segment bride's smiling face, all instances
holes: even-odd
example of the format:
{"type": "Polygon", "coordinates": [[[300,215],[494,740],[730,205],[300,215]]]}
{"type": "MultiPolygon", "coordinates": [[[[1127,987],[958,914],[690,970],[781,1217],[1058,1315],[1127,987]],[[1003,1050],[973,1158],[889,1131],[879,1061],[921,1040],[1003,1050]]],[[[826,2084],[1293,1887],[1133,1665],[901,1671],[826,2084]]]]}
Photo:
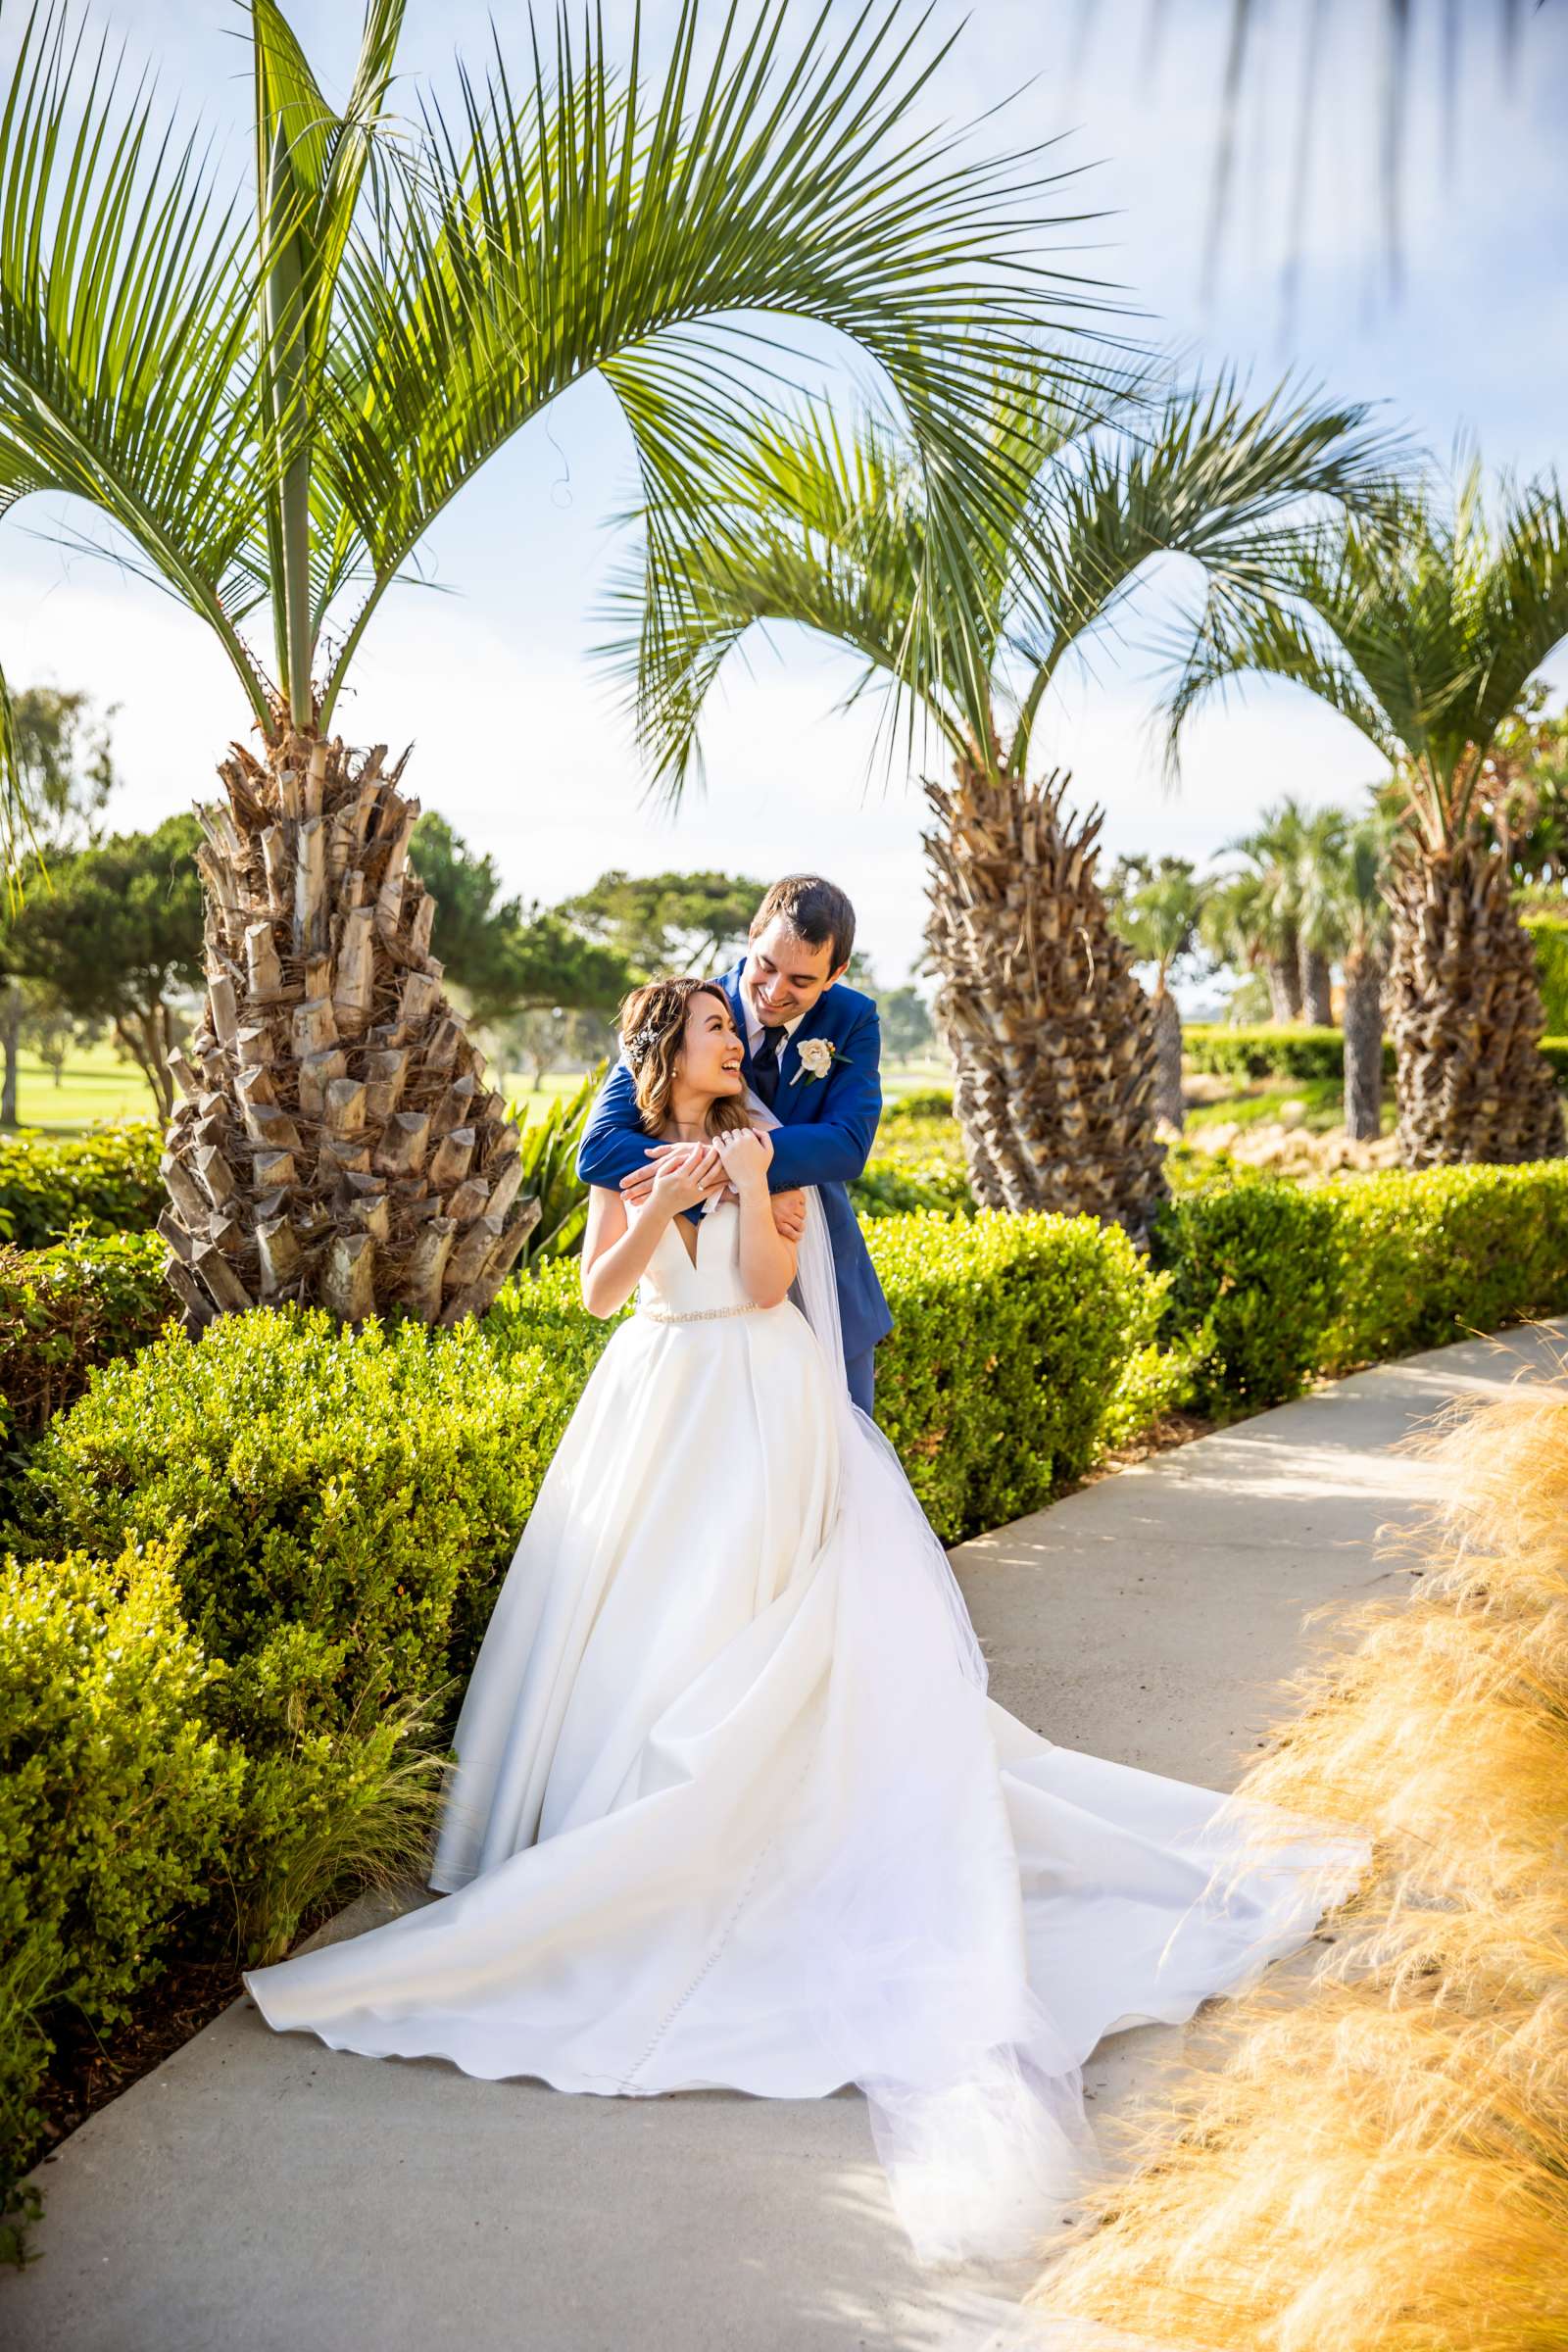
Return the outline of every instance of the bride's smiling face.
{"type": "Polygon", "coordinates": [[[725,1000],[705,990],[693,994],[688,1005],[681,1052],[676,1064],[676,1078],[692,1094],[714,1098],[738,1095],[744,1091],[742,1044],[725,1000]]]}

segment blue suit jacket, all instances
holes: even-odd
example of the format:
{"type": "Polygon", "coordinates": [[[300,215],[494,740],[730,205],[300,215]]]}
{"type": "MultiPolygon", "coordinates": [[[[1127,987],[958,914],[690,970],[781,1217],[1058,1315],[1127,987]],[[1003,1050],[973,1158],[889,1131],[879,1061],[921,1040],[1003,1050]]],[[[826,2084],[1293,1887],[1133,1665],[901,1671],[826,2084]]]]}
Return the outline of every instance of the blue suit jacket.
{"type": "MultiPolygon", "coordinates": [[[[835,1263],[845,1355],[852,1360],[871,1348],[892,1329],[892,1319],[846,1187],[865,1166],[880,1116],[880,1026],[874,999],[840,982],[823,994],[784,1045],[773,1113],[783,1123],[772,1132],[771,1191],[813,1185],[819,1189],[835,1263]],[[830,1040],[836,1052],[826,1078],[814,1079],[801,1069],[799,1046],[816,1036],[830,1040]]],[[[626,1173],[647,1166],[648,1134],[638,1119],[632,1071],[622,1060],[607,1077],[584,1133],[575,1164],[582,1182],[615,1190],[626,1173]]],[[[740,981],[743,961],[720,976],[745,1052],[743,1075],[754,1083],[740,981]]]]}

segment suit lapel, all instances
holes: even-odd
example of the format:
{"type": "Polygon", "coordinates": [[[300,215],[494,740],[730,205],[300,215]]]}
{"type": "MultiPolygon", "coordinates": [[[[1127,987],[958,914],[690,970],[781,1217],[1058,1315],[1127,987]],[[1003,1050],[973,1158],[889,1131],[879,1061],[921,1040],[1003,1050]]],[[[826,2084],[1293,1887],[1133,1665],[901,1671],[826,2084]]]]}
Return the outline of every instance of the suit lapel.
{"type": "Polygon", "coordinates": [[[804,1018],[786,1041],[780,1056],[780,1075],[778,1096],[774,1105],[775,1113],[781,1120],[788,1119],[804,1096],[805,1084],[795,1082],[800,1066],[799,1048],[801,1043],[821,1034],[824,1024],[825,1010],[831,992],[827,992],[804,1018]]]}

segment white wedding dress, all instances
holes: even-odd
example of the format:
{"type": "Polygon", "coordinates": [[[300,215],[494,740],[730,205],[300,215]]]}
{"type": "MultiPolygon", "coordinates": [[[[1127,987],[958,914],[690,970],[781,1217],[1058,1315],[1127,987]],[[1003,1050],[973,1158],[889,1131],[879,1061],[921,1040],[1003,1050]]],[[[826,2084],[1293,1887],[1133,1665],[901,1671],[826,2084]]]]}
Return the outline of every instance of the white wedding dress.
{"type": "Polygon", "coordinates": [[[1287,1816],[1051,1742],[988,1699],[981,1656],[952,1571],[886,1439],[847,1398],[820,1207],[810,1193],[796,1302],[752,1308],[741,1286],[734,1202],[699,1221],[695,1264],[673,1223],[660,1238],[630,1315],[610,1338],[549,1469],[495,1607],[456,1727],[458,1759],[429,1884],[450,1898],[244,1977],[268,2024],[373,2056],[442,2056],[475,2078],[537,2078],[567,2091],[635,2096],[714,2087],[797,2099],[860,2084],[900,2219],[925,2261],[1020,2253],[1060,2214],[1097,2148],[1082,2105],[1081,2065],[1102,2035],[1149,2021],[1185,2021],[1205,1996],[1247,1988],[1355,1886],[1371,1848],[1347,1826],[1287,1816]]]}

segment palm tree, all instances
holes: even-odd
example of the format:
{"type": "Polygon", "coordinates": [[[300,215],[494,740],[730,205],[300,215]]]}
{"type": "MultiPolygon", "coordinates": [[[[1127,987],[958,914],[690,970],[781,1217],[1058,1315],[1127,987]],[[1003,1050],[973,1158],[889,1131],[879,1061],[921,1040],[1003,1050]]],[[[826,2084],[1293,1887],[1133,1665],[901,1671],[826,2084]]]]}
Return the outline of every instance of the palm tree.
{"type": "Polygon", "coordinates": [[[1247,672],[1277,674],[1308,688],[1353,723],[1395,768],[1405,812],[1388,879],[1395,913],[1387,1004],[1396,1048],[1399,1156],[1413,1167],[1446,1161],[1516,1161],[1564,1152],[1564,1119],[1553,1073],[1538,1051],[1544,1018],[1531,947],[1511,903],[1509,863],[1486,819],[1479,792],[1491,748],[1541,665],[1568,632],[1568,519],[1554,479],[1503,492],[1497,516],[1488,514],[1478,466],[1470,465],[1447,497],[1426,481],[1389,490],[1366,516],[1344,517],[1298,543],[1287,598],[1212,606],[1170,696],[1171,745],[1195,708],[1247,672]]]}
{"type": "Polygon", "coordinates": [[[1182,1030],[1179,1008],[1168,984],[1173,965],[1194,953],[1210,885],[1198,878],[1190,861],[1167,858],[1153,871],[1148,858],[1121,860],[1122,889],[1112,899],[1112,918],[1117,934],[1136,959],[1153,965],[1154,981],[1151,993],[1156,1048],[1155,1116],[1181,1133],[1185,1120],[1182,1075],[1182,1030]]]}
{"type": "Polygon", "coordinates": [[[1251,1020],[1266,989],[1271,1019],[1280,1020],[1278,988],[1281,969],[1297,969],[1296,963],[1283,967],[1278,952],[1278,928],[1266,880],[1254,869],[1209,877],[1198,936],[1217,964],[1231,966],[1247,976],[1245,987],[1233,993],[1226,1015],[1228,1021],[1251,1020]]]}
{"type": "Polygon", "coordinates": [[[1241,873],[1231,876],[1211,902],[1216,948],[1230,960],[1266,973],[1272,1019],[1283,1025],[1301,1021],[1304,1008],[1303,985],[1309,957],[1303,944],[1303,882],[1312,819],[1295,797],[1287,796],[1262,812],[1259,822],[1249,833],[1223,845],[1221,855],[1245,860],[1241,873]]]}
{"type": "MultiPolygon", "coordinates": [[[[359,62],[344,105],[329,103],[275,0],[251,0],[256,205],[218,196],[201,144],[170,133],[52,9],[29,17],[0,112],[0,512],[33,491],[85,499],[137,566],[199,614],[224,648],[255,738],[221,762],[222,800],[203,813],[207,996],[164,1158],[172,1277],[194,1323],[261,1299],[315,1298],[349,1320],[395,1305],[446,1323],[484,1307],[521,1250],[537,1209],[523,1191],[517,1134],[443,989],[428,896],[407,863],[417,812],[383,746],[353,754],[331,728],[347,671],[368,624],[435,520],[494,453],[576,380],[596,370],[614,393],[634,445],[650,525],[645,584],[655,635],[677,574],[683,509],[742,495],[756,415],[777,392],[779,319],[833,326],[881,367],[927,475],[922,595],[969,596],[950,507],[992,514],[1004,504],[1005,459],[976,427],[992,371],[1016,360],[1047,318],[1067,332],[1067,288],[1041,295],[1037,167],[1017,157],[972,159],[918,133],[914,113],[939,59],[891,0],[832,38],[820,14],[787,51],[783,0],[719,17],[712,63],[699,67],[697,0],[682,0],[662,83],[644,76],[640,21],[621,74],[593,20],[534,39],[516,75],[499,53],[482,81],[464,74],[454,116],[423,100],[416,122],[387,114],[405,0],[368,0],[359,62]],[[243,633],[249,616],[270,614],[265,655],[243,633]]],[[[908,659],[941,662],[917,627],[908,659]]]]}
{"type": "Polygon", "coordinates": [[[1326,875],[1328,903],[1344,975],[1344,1092],[1346,1130],[1351,1141],[1375,1140],[1380,1134],[1383,1085],[1384,992],[1389,956],[1390,910],[1384,888],[1390,845],[1390,825],[1375,808],[1370,814],[1341,827],[1334,859],[1326,875]]]}
{"type": "Polygon", "coordinates": [[[675,623],[651,649],[646,627],[611,640],[606,654],[637,682],[636,716],[657,783],[674,799],[697,761],[699,714],[723,661],[755,625],[795,621],[848,647],[862,666],[851,702],[877,680],[898,679],[912,728],[917,704],[953,755],[955,783],[924,786],[931,809],[928,945],[939,983],[934,1011],[951,1054],[971,1184],[982,1204],[1090,1212],[1142,1236],[1165,1189],[1154,1114],[1156,1047],[1152,1018],[1095,874],[1102,812],[1066,810],[1067,774],[1027,775],[1037,714],[1069,651],[1121,607],[1146,564],[1172,551],[1197,559],[1219,603],[1259,593],[1305,499],[1356,493],[1387,462],[1354,409],[1334,408],[1286,388],[1256,404],[1230,377],[1203,391],[1173,389],[1151,403],[1146,386],[1124,382],[1102,397],[1064,393],[1059,379],[1043,373],[998,377],[989,435],[1028,486],[1008,514],[965,516],[979,591],[973,608],[926,606],[922,552],[936,523],[906,435],[885,414],[868,412],[853,436],[808,411],[771,448],[767,496],[737,513],[700,515],[683,549],[684,590],[675,623]],[[908,660],[910,641],[929,620],[946,658],[908,660]]]}
{"type": "Polygon", "coordinates": [[[1333,1026],[1331,961],[1341,953],[1341,910],[1337,894],[1345,847],[1346,819],[1343,811],[1331,807],[1301,812],[1298,857],[1298,919],[1299,944],[1301,1011],[1304,1022],[1317,1027],[1333,1026]]]}

